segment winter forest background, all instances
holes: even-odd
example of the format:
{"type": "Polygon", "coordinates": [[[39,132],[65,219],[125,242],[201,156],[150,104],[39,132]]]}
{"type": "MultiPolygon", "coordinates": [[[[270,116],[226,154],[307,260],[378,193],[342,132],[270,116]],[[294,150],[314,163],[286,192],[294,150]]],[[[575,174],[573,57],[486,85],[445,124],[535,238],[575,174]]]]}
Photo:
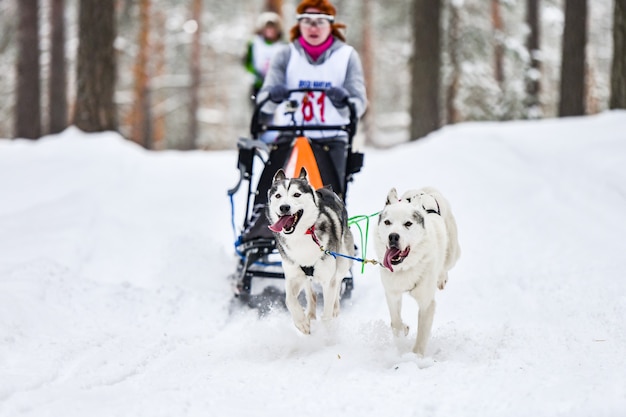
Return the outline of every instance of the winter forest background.
{"type": "MultiPolygon", "coordinates": [[[[624,51],[625,0],[444,0],[440,1],[400,0],[389,2],[366,0],[335,0],[339,21],[347,23],[347,41],[358,49],[364,64],[370,107],[359,132],[369,146],[387,146],[419,138],[441,125],[466,121],[527,119],[598,113],[608,108],[626,108],[626,67],[622,53],[614,52],[614,36],[621,36],[620,51],[624,51]],[[421,72],[423,60],[414,60],[416,48],[423,41],[436,43],[441,47],[436,64],[437,98],[420,98],[420,80],[430,82],[421,72]],[[430,11],[440,3],[439,30],[433,29],[430,11]],[[576,102],[578,89],[581,103],[563,109],[563,101],[576,102]],[[566,16],[580,24],[567,31],[566,16]],[[586,51],[578,60],[576,49],[586,51]],[[531,9],[537,9],[533,23],[531,9]],[[614,19],[620,22],[614,32],[614,19]]],[[[238,137],[247,135],[251,109],[247,98],[251,80],[242,65],[242,57],[259,13],[270,8],[282,13],[286,33],[293,24],[297,1],[233,0],[229,1],[201,0],[0,0],[0,138],[35,137],[58,131],[75,122],[78,93],[94,94],[81,83],[79,56],[81,14],[90,14],[102,25],[108,4],[113,11],[115,74],[112,124],[86,130],[118,130],[122,135],[150,149],[234,149],[238,137]]],[[[97,42],[83,42],[84,48],[97,48],[97,42]]]]}
{"type": "Polygon", "coordinates": [[[0,416],[9,416],[283,416],[516,416],[621,417],[626,415],[626,382],[623,371],[626,340],[626,262],[623,253],[626,242],[626,109],[626,97],[626,0],[335,0],[339,20],[348,24],[347,40],[358,49],[364,62],[370,107],[358,130],[367,145],[364,169],[350,187],[349,215],[379,211],[390,186],[403,190],[429,184],[443,191],[454,206],[463,254],[445,291],[437,294],[439,305],[426,359],[409,354],[416,328],[417,303],[404,303],[412,328],[410,338],[393,338],[377,269],[370,265],[356,277],[354,295],[332,327],[318,321],[311,337],[300,335],[284,310],[258,321],[258,312],[233,307],[230,275],[237,267],[235,214],[246,206],[232,207],[225,191],[236,183],[237,138],[248,134],[250,81],[241,60],[258,14],[269,7],[281,9],[288,29],[292,25],[296,0],[0,0],[0,359],[0,416]],[[202,149],[194,152],[144,150],[133,141],[149,149],[202,149]]]}

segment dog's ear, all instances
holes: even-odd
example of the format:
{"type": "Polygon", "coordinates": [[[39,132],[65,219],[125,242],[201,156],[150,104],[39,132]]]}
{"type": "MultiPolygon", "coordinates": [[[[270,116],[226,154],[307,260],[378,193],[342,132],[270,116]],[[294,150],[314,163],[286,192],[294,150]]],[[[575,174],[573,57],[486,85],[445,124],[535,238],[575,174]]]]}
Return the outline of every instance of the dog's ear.
{"type": "Polygon", "coordinates": [[[423,209],[428,213],[441,214],[440,209],[439,203],[433,195],[429,194],[425,194],[421,196],[420,201],[423,209]]]}
{"type": "Polygon", "coordinates": [[[305,167],[301,167],[300,173],[299,174],[299,178],[307,180],[307,177],[308,175],[305,167]]]}
{"type": "Polygon", "coordinates": [[[404,200],[410,203],[414,203],[419,200],[419,196],[424,193],[423,192],[416,190],[407,190],[399,199],[404,200]]]}
{"type": "Polygon", "coordinates": [[[387,196],[387,199],[385,205],[388,205],[396,203],[399,201],[397,191],[395,188],[392,188],[389,192],[387,196]]]}
{"type": "Polygon", "coordinates": [[[273,178],[273,182],[285,180],[286,178],[286,176],[284,170],[281,168],[275,173],[273,178]]]}

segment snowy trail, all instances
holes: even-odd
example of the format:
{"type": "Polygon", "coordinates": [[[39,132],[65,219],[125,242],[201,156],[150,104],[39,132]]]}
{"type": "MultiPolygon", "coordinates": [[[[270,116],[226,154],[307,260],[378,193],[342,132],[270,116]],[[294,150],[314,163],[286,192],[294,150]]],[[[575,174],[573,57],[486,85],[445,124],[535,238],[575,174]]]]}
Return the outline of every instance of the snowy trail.
{"type": "Polygon", "coordinates": [[[445,290],[437,293],[438,306],[426,359],[417,359],[410,351],[415,335],[417,307],[406,298],[403,316],[412,329],[407,339],[394,340],[388,327],[388,314],[376,267],[368,265],[363,275],[355,274],[355,291],[336,322],[314,322],[312,336],[299,335],[286,312],[278,310],[259,320],[255,311],[243,309],[230,314],[231,289],[225,277],[235,269],[227,189],[236,182],[235,152],[148,153],[110,134],[87,136],[73,129],[38,142],[0,141],[0,363],[0,416],[245,416],[336,415],[529,416],[618,416],[626,412],[626,323],[626,260],[622,259],[626,241],[626,112],[611,112],[592,117],[531,122],[479,123],[446,127],[425,140],[387,150],[367,149],[365,167],[349,190],[349,215],[378,212],[390,186],[402,191],[426,185],[437,186],[450,201],[458,222],[462,254],[445,290]]]}

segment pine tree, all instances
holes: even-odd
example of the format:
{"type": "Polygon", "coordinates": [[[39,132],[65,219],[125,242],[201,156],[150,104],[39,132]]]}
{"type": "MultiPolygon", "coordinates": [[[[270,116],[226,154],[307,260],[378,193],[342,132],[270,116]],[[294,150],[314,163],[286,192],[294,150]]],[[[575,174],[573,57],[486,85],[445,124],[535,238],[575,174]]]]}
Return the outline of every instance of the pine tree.
{"type": "Polygon", "coordinates": [[[77,61],[77,91],[75,111],[73,120],[76,126],[86,132],[93,132],[118,129],[117,116],[117,111],[114,98],[116,79],[116,60],[114,48],[114,42],[116,33],[115,16],[115,0],[81,0],[79,8],[79,41],[77,61]]]}
{"type": "Polygon", "coordinates": [[[18,5],[18,38],[17,81],[15,116],[15,137],[34,139],[41,137],[40,75],[39,52],[38,7],[38,0],[19,0],[18,5]]]}
{"type": "Polygon", "coordinates": [[[65,21],[64,16],[65,4],[65,0],[51,0],[51,11],[50,15],[51,37],[50,69],[49,88],[49,129],[50,133],[56,133],[60,132],[66,128],[68,123],[67,94],[67,89],[65,55],[65,21]]]}
{"type": "Polygon", "coordinates": [[[529,33],[526,41],[526,45],[529,56],[529,67],[526,73],[526,89],[527,97],[526,101],[527,113],[527,117],[532,118],[536,118],[541,114],[540,107],[541,104],[539,96],[540,88],[540,80],[541,62],[539,57],[540,51],[540,17],[540,0],[527,0],[527,8],[526,19],[529,29],[529,33]]]}
{"type": "Polygon", "coordinates": [[[135,60],[134,71],[134,95],[133,106],[131,112],[131,139],[147,149],[152,149],[152,128],[151,105],[149,83],[148,58],[150,54],[150,45],[149,41],[150,29],[150,18],[151,0],[140,0],[139,5],[139,20],[140,24],[137,53],[135,60]]]}
{"type": "Polygon", "coordinates": [[[611,74],[611,93],[609,107],[612,109],[626,109],[626,0],[615,0],[614,5],[613,47],[613,60],[611,74]]]}
{"type": "Polygon", "coordinates": [[[440,0],[414,0],[413,17],[414,43],[411,78],[411,141],[423,137],[440,127],[441,121],[439,107],[440,70],[441,65],[440,50],[440,22],[441,4],[440,0]]]}
{"type": "Polygon", "coordinates": [[[566,0],[565,5],[565,23],[563,36],[559,112],[559,117],[585,115],[585,50],[587,38],[587,0],[566,0]]]}

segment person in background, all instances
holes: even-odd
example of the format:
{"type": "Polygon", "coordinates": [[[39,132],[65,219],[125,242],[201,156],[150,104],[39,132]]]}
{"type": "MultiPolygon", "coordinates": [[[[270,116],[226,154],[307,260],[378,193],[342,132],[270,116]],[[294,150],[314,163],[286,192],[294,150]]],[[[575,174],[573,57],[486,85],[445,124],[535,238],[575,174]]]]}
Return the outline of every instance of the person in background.
{"type": "MultiPolygon", "coordinates": [[[[347,44],[340,29],[346,28],[344,24],[335,22],[336,9],[328,0],[302,0],[296,10],[297,23],[290,31],[290,43],[280,48],[273,57],[262,87],[257,96],[257,103],[263,103],[260,117],[266,120],[273,120],[272,125],[287,125],[340,126],[349,124],[350,111],[348,104],[352,102],[359,118],[364,114],[367,104],[365,84],[361,60],[355,49],[347,44]],[[297,103],[294,111],[286,114],[286,101],[297,103]],[[290,90],[311,88],[317,91],[295,92],[291,94],[290,90]]],[[[345,130],[318,130],[314,128],[306,131],[312,147],[322,151],[331,166],[321,174],[325,186],[330,185],[337,194],[345,198],[343,183],[346,174],[348,149],[348,135],[345,130]]],[[[281,167],[290,150],[294,132],[285,132],[271,137],[272,151],[257,185],[257,190],[269,190],[275,173],[281,167]]],[[[252,217],[249,228],[244,233],[244,240],[268,236],[267,221],[263,213],[267,199],[267,192],[256,192],[252,217]]],[[[262,136],[261,140],[269,143],[270,136],[262,136]]]]}
{"type": "MultiPolygon", "coordinates": [[[[336,9],[328,0],[303,0],[297,7],[297,24],[291,28],[289,45],[278,50],[272,61],[262,87],[257,97],[257,103],[269,97],[270,103],[263,107],[262,112],[272,114],[276,111],[276,118],[280,118],[283,112],[275,109],[288,98],[298,100],[301,107],[294,115],[296,124],[336,125],[347,124],[349,115],[348,100],[354,104],[359,118],[364,114],[367,104],[365,84],[361,60],[355,49],[347,44],[341,29],[345,29],[346,25],[335,21],[336,9]],[[308,92],[304,98],[304,93],[289,94],[289,89],[308,88],[324,88],[325,91],[308,92]]],[[[308,136],[312,139],[341,139],[345,132],[335,131],[310,131],[308,136]]]]}
{"type": "MultiPolygon", "coordinates": [[[[367,106],[366,90],[362,65],[359,55],[353,47],[347,44],[341,29],[346,29],[346,24],[335,22],[336,8],[327,0],[302,0],[296,8],[297,24],[290,29],[290,43],[280,49],[272,59],[271,64],[263,85],[257,97],[257,103],[266,102],[261,109],[263,119],[273,118],[274,125],[287,125],[344,126],[349,124],[350,111],[348,104],[353,104],[359,119],[363,116],[367,106]],[[297,103],[295,112],[285,113],[286,100],[297,103]],[[320,91],[297,92],[291,93],[290,90],[312,88],[320,91]]],[[[326,149],[340,183],[333,189],[339,194],[345,192],[341,188],[341,182],[347,169],[348,136],[345,130],[333,130],[306,130],[306,136],[312,141],[326,149]]],[[[271,140],[277,144],[290,140],[288,134],[279,134],[271,140]]],[[[271,172],[264,173],[260,185],[271,179],[271,172]]],[[[262,141],[267,141],[267,137],[262,137],[262,141]]]]}
{"type": "Polygon", "coordinates": [[[254,104],[258,92],[262,85],[270,64],[271,57],[284,45],[281,19],[279,15],[273,12],[264,12],[259,15],[257,19],[256,30],[255,36],[248,42],[246,54],[244,60],[244,65],[247,71],[253,75],[254,79],[251,91],[252,104],[254,104]]]}

